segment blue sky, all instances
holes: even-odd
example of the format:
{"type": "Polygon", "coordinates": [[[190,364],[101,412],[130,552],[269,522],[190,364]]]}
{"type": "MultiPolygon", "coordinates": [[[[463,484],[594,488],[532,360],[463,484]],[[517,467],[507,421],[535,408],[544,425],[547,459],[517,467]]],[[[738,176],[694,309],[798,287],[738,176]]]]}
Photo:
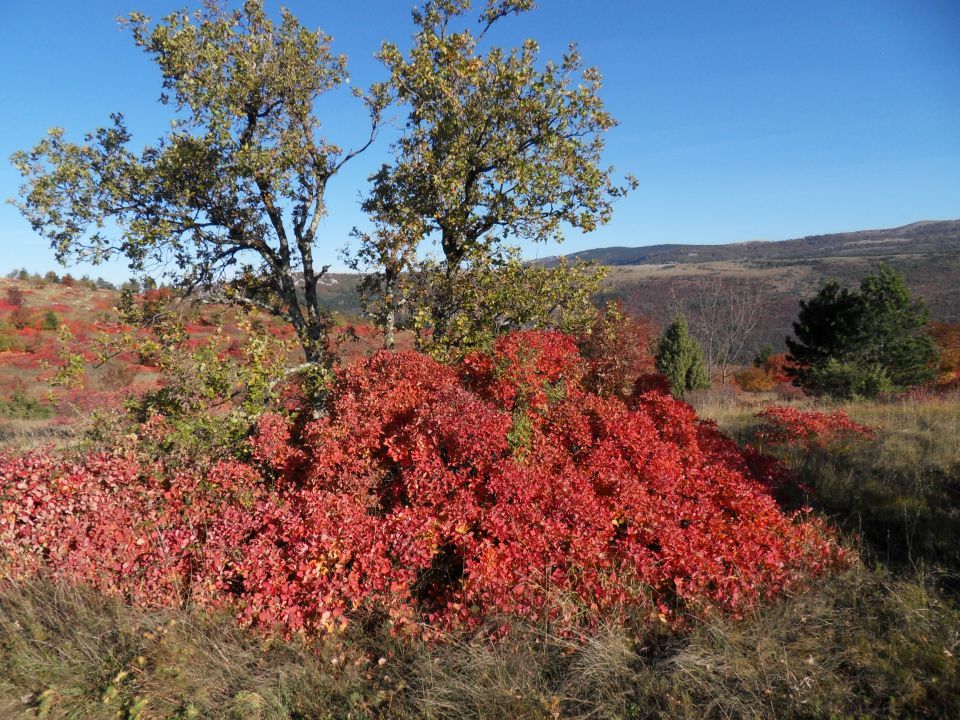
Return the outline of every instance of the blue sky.
{"type": "MultiPolygon", "coordinates": [[[[619,204],[612,223],[589,235],[570,234],[559,252],[609,245],[644,245],[664,242],[707,243],[786,238],[837,231],[896,226],[918,220],[960,218],[960,4],[954,0],[813,0],[798,2],[688,0],[684,2],[541,0],[538,10],[505,23],[493,36],[495,43],[510,46],[529,36],[539,40],[544,58],[558,57],[569,41],[577,41],[586,61],[602,69],[606,104],[621,125],[608,135],[607,162],[638,177],[641,187],[619,204]]],[[[115,17],[137,9],[156,18],[185,4],[174,0],[1,0],[0,7],[0,199],[16,196],[19,177],[6,160],[14,150],[30,148],[50,126],[64,126],[72,140],[107,121],[109,112],[124,111],[138,147],[149,144],[165,130],[170,117],[158,103],[158,70],[115,23],[115,17]]],[[[405,43],[413,31],[408,12],[413,0],[286,1],[308,27],[320,27],[334,36],[334,50],[347,54],[353,82],[363,86],[384,76],[372,55],[383,38],[405,43]]],[[[329,191],[330,216],[324,222],[319,254],[335,261],[351,227],[364,221],[357,204],[368,174],[387,157],[389,134],[334,182],[329,191]]],[[[11,205],[0,205],[0,273],[20,265],[39,272],[57,268],[51,252],[11,205]]],[[[363,114],[344,92],[324,100],[318,111],[332,140],[347,147],[363,139],[363,114]]],[[[117,280],[127,276],[124,266],[72,269],[117,280]]],[[[556,254],[558,247],[525,247],[529,257],[556,254]]],[[[281,4],[266,0],[272,12],[281,4]]]]}

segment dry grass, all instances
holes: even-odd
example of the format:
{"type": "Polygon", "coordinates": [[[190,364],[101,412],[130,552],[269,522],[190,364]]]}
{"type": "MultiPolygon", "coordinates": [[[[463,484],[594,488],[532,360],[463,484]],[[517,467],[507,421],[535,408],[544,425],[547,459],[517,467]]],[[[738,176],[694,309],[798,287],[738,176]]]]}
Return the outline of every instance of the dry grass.
{"type": "Polygon", "coordinates": [[[430,645],[359,631],[309,647],[299,641],[284,641],[236,628],[229,619],[179,612],[140,612],[80,590],[39,583],[9,587],[0,592],[0,717],[13,718],[400,718],[507,720],[615,718],[935,718],[960,717],[960,611],[928,589],[922,579],[897,579],[887,571],[859,566],[805,593],[770,606],[742,620],[700,619],[686,635],[603,624],[587,639],[560,638],[539,627],[516,626],[506,638],[494,641],[485,633],[453,637],[430,645]]]}
{"type": "Polygon", "coordinates": [[[23,451],[42,446],[54,445],[59,446],[67,445],[76,434],[76,428],[70,426],[58,425],[47,419],[18,419],[0,418],[0,451],[7,450],[23,451]]]}
{"type": "Polygon", "coordinates": [[[953,394],[919,399],[905,399],[888,402],[852,402],[840,406],[855,420],[882,429],[882,440],[877,446],[880,453],[879,464],[902,472],[919,466],[934,467],[948,470],[960,463],[960,395],[953,394]]]}
{"type": "MultiPolygon", "coordinates": [[[[799,405],[829,410],[842,408],[855,420],[878,428],[878,440],[857,446],[808,451],[780,449],[776,452],[814,492],[806,499],[847,531],[860,536],[866,543],[866,550],[885,562],[943,572],[945,587],[960,591],[960,394],[915,399],[834,404],[806,400],[799,405]]],[[[694,400],[700,414],[716,421],[720,427],[743,443],[752,440],[756,425],[754,414],[764,399],[748,401],[737,395],[707,394],[694,400]]]]}
{"type": "Polygon", "coordinates": [[[712,261],[698,263],[652,264],[621,266],[613,266],[605,281],[605,286],[615,290],[650,281],[671,281],[680,279],[695,280],[721,276],[725,278],[736,278],[761,281],[777,291],[786,292],[806,291],[810,286],[815,284],[821,272],[812,267],[789,265],[778,266],[758,265],[728,261],[712,261]]]}
{"type": "Polygon", "coordinates": [[[635,694],[634,684],[642,664],[641,652],[630,633],[621,625],[602,625],[587,638],[576,639],[556,635],[528,625],[514,625],[512,634],[503,639],[493,640],[486,633],[449,639],[432,647],[423,647],[410,667],[410,692],[405,703],[411,717],[451,720],[462,718],[568,718],[624,717],[630,714],[635,694]]]}
{"type": "Polygon", "coordinates": [[[956,609],[927,591],[923,582],[898,580],[885,572],[858,567],[810,592],[772,606],[741,622],[717,622],[700,625],[668,662],[672,670],[664,685],[674,717],[735,718],[758,717],[955,717],[960,710],[960,688],[956,656],[959,641],[956,609]]]}
{"type": "Polygon", "coordinates": [[[701,417],[713,420],[726,432],[741,439],[750,439],[749,433],[755,426],[754,413],[770,404],[785,404],[800,408],[832,411],[841,408],[854,420],[878,428],[882,433],[877,447],[882,454],[882,462],[889,467],[904,467],[921,465],[948,468],[960,461],[960,394],[935,395],[914,399],[908,398],[885,401],[854,401],[841,403],[810,398],[799,401],[779,401],[773,393],[743,393],[730,388],[720,387],[694,393],[688,398],[701,417]]]}
{"type": "Polygon", "coordinates": [[[188,611],[139,611],[81,589],[37,582],[5,588],[0,595],[0,716],[7,718],[265,718],[374,717],[382,704],[388,710],[392,692],[376,662],[377,653],[389,651],[343,640],[309,648],[303,642],[283,641],[238,628],[228,616],[210,616],[188,611]]]}

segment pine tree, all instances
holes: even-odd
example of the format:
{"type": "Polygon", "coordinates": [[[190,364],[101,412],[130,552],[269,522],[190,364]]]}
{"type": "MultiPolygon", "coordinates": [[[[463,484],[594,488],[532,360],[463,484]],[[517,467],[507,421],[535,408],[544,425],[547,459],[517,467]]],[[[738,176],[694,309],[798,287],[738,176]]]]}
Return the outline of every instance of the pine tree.
{"type": "Polygon", "coordinates": [[[770,357],[774,355],[774,350],[772,346],[767,344],[760,348],[753,360],[753,367],[763,369],[770,357]]]}
{"type": "Polygon", "coordinates": [[[703,362],[701,349],[698,342],[689,333],[686,318],[682,314],[677,316],[664,333],[660,341],[656,358],[656,369],[669,379],[672,393],[677,397],[688,391],[709,387],[710,383],[703,362]]]}
{"type": "Polygon", "coordinates": [[[928,314],[924,302],[912,298],[901,274],[882,264],[877,274],[864,277],[858,290],[843,289],[836,281],[829,282],[811,299],[800,303],[800,314],[793,326],[795,338],[787,338],[787,344],[794,367],[789,370],[796,384],[815,393],[841,397],[870,396],[923,383],[932,378],[935,348],[926,328],[928,314]]]}

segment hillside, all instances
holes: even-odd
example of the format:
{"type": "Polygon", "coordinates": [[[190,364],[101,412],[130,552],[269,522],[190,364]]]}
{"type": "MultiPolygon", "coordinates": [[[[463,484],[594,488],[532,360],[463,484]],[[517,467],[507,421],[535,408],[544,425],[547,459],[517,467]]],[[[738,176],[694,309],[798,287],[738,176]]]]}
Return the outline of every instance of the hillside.
{"type": "Polygon", "coordinates": [[[896,228],[819,235],[780,241],[759,241],[714,245],[665,244],[642,247],[616,247],[598,248],[571,254],[569,258],[594,261],[611,266],[661,264],[697,264],[715,262],[764,263],[814,259],[887,258],[909,255],[951,255],[956,258],[960,253],[960,220],[922,221],[896,228]]]}
{"type": "MultiPolygon", "coordinates": [[[[928,302],[933,320],[960,321],[960,220],[915,223],[898,228],[822,235],[782,241],[762,241],[717,245],[658,245],[643,247],[606,247],[571,254],[570,258],[597,262],[611,267],[601,299],[620,299],[630,313],[647,315],[662,323],[668,322],[678,305],[689,306],[706,285],[720,278],[754,285],[763,298],[763,314],[744,351],[748,355],[767,342],[779,348],[796,315],[798,299],[812,294],[828,277],[852,283],[884,261],[902,272],[912,290],[928,302]]],[[[114,293],[104,290],[93,292],[53,285],[42,290],[23,285],[37,323],[46,309],[53,308],[71,322],[78,319],[88,322],[115,303],[114,293]]],[[[347,320],[359,319],[361,312],[357,295],[358,274],[329,272],[317,288],[323,303],[347,320]]],[[[11,364],[5,353],[0,353],[0,367],[11,364]]],[[[52,345],[56,333],[47,332],[52,345]]],[[[541,262],[556,262],[553,257],[541,262]]]]}
{"type": "Polygon", "coordinates": [[[705,284],[722,277],[754,285],[763,296],[764,310],[750,346],[768,343],[780,347],[796,314],[798,300],[813,293],[828,277],[852,284],[884,261],[903,273],[912,292],[927,301],[933,320],[960,321],[960,220],[931,222],[919,222],[897,228],[822,235],[774,242],[750,242],[721,245],[661,245],[634,248],[620,247],[599,248],[570,255],[572,259],[592,260],[612,267],[605,289],[605,297],[621,300],[629,311],[649,315],[662,322],[669,319],[677,303],[689,303],[705,284]]]}
{"type": "MultiPolygon", "coordinates": [[[[721,277],[755,285],[763,298],[764,311],[747,349],[748,353],[767,343],[781,348],[797,311],[798,299],[813,294],[824,281],[832,277],[850,285],[884,261],[903,273],[910,288],[928,303],[932,319],[940,321],[960,321],[960,219],[944,221],[923,221],[896,228],[828,234],[778,241],[758,241],[716,245],[661,244],[643,247],[610,247],[593,249],[569,255],[570,259],[596,262],[612,267],[604,289],[604,299],[620,299],[631,313],[648,315],[663,323],[669,321],[677,305],[693,302],[703,286],[721,277]]],[[[328,307],[350,316],[361,313],[356,294],[357,274],[328,274],[319,289],[328,307]]],[[[542,263],[553,264],[557,258],[546,258],[542,263]]]]}
{"type": "MultiPolygon", "coordinates": [[[[0,278],[0,449],[68,438],[78,426],[88,421],[92,411],[118,407],[129,392],[143,392],[156,387],[161,377],[158,354],[147,349],[117,349],[121,337],[132,329],[120,322],[118,310],[121,295],[114,289],[50,282],[0,278]],[[54,390],[51,381],[65,361],[65,354],[83,358],[83,372],[68,386],[54,390]]],[[[236,309],[212,303],[171,302],[167,310],[181,322],[186,336],[182,347],[185,352],[208,346],[215,347],[221,359],[239,357],[247,333],[236,309]]],[[[269,335],[286,343],[291,365],[303,359],[289,323],[256,312],[251,318],[269,335]]],[[[360,327],[338,338],[340,352],[349,358],[365,354],[381,344],[369,328],[360,327]]],[[[329,282],[324,292],[335,309],[355,298],[355,276],[344,276],[343,282],[329,282]]],[[[398,342],[409,344],[409,337],[402,334],[398,342]]]]}

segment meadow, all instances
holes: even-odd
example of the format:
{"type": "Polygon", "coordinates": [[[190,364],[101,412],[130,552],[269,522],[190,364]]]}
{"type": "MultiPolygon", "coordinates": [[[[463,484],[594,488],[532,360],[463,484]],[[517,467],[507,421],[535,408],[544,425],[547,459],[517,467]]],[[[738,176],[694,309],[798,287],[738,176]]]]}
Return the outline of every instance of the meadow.
{"type": "Polygon", "coordinates": [[[732,238],[783,235],[835,223],[898,222],[951,213],[941,124],[943,55],[934,35],[951,24],[928,12],[905,23],[899,13],[762,11],[670,12],[597,3],[571,27],[562,9],[528,0],[428,0],[411,9],[406,27],[379,2],[296,12],[259,0],[204,0],[198,8],[116,17],[126,41],[153,66],[146,76],[99,29],[98,13],[20,16],[18,59],[45,47],[18,77],[27,113],[10,113],[10,204],[22,219],[7,245],[18,262],[130,272],[124,284],[16,270],[0,281],[0,718],[510,719],[960,718],[960,332],[956,294],[960,221],[944,220],[783,241],[716,244],[732,238]],[[686,244],[583,249],[587,234],[594,242],[645,243],[671,237],[686,244]],[[865,125],[861,120],[902,106],[910,117],[865,125]],[[916,93],[890,101],[891,76],[916,93]],[[542,258],[567,236],[572,256],[542,258]],[[681,49],[669,73],[647,72],[681,49]],[[141,91],[154,84],[158,101],[145,104],[141,91]],[[838,112],[797,114],[802,105],[838,112]]]}
{"type": "MultiPolygon", "coordinates": [[[[81,532],[32,509],[44,470],[42,462],[26,475],[11,460],[28,448],[104,448],[105,436],[89,432],[106,405],[119,414],[119,398],[160,386],[161,371],[135,353],[118,353],[72,386],[47,386],[71,357],[120,332],[115,291],[6,283],[19,289],[33,320],[16,329],[4,307],[4,444],[19,451],[5,455],[5,578],[0,596],[0,711],[5,717],[86,718],[379,718],[691,718],[952,717],[960,714],[960,608],[957,597],[960,562],[960,396],[922,391],[881,400],[838,403],[721,386],[689,395],[691,406],[662,396],[653,379],[629,407],[596,385],[612,365],[603,362],[574,384],[582,360],[573,346],[551,336],[529,336],[468,361],[461,376],[401,352],[402,368],[368,358],[375,342],[368,338],[352,344],[349,377],[331,411],[334,426],[303,431],[280,420],[259,420],[240,466],[208,465],[197,483],[169,473],[163,482],[194,497],[156,528],[176,534],[180,516],[206,528],[206,544],[214,544],[215,515],[249,507],[248,519],[291,496],[301,505],[346,477],[367,478],[373,466],[355,469],[350,454],[332,461],[325,433],[362,458],[370,427],[406,428],[391,440],[398,478],[427,476],[440,461],[453,476],[499,473],[485,453],[499,442],[509,469],[497,492],[525,492],[542,481],[525,456],[572,451],[580,466],[609,467],[618,462],[608,441],[614,426],[637,425],[635,442],[695,474],[724,465],[744,475],[723,480],[738,495],[765,477],[776,478],[762,494],[749,491],[740,524],[718,526],[699,520],[656,519],[657,535],[638,537],[635,553],[659,556],[637,583],[621,582],[636,595],[597,594],[589,578],[610,579],[587,538],[603,537],[608,548],[629,548],[621,527],[627,505],[602,503],[649,487],[650,473],[615,493],[555,476],[547,483],[565,493],[497,506],[465,485],[436,498],[417,496],[409,484],[389,532],[411,532],[404,543],[424,571],[408,576],[389,549],[378,567],[397,585],[388,591],[361,584],[378,573],[328,574],[281,591],[295,593],[303,616],[250,614],[274,611],[269,584],[250,589],[258,565],[224,585],[196,570],[186,594],[167,560],[143,587],[103,565],[104,547],[117,558],[145,543],[135,530],[102,544],[103,522],[81,532]],[[826,565],[793,549],[776,561],[804,569],[793,581],[773,564],[754,577],[756,556],[738,561],[739,581],[712,575],[711,564],[688,564],[663,574],[671,543],[696,554],[695,531],[709,547],[753,548],[752,512],[775,525],[781,511],[792,521],[815,553],[843,553],[826,565]],[[521,592],[493,566],[532,576],[548,556],[557,568],[550,588],[531,584],[521,592]],[[509,554],[481,573],[493,536],[501,549],[517,541],[532,555],[509,554]],[[586,429],[572,408],[586,403],[598,408],[587,424],[617,417],[610,430],[586,429]],[[515,539],[490,523],[506,507],[514,507],[510,528],[528,528],[515,539]],[[340,605],[309,605],[321,590],[355,598],[340,605]],[[31,538],[50,555],[22,554],[12,537],[31,538]],[[329,479],[303,480],[305,470],[332,462],[329,479]],[[445,444],[437,456],[423,455],[424,440],[439,436],[445,444]],[[425,530],[462,504],[448,531],[425,530]],[[541,543],[543,521],[550,523],[558,555],[541,543]],[[337,606],[345,619],[328,632],[326,610],[337,606]],[[469,596],[452,572],[469,574],[476,595],[469,596]],[[566,492],[597,515],[559,503],[566,492]],[[816,544],[816,522],[838,543],[816,544]],[[466,570],[450,564],[452,547],[463,553],[466,570]],[[42,327],[48,311],[58,314],[58,329],[42,327]],[[110,370],[124,375],[124,387],[111,386],[110,370]],[[642,430],[646,412],[661,430],[642,430]],[[467,536],[480,543],[473,561],[467,536]],[[783,463],[773,473],[763,456],[783,463]],[[535,472],[509,480],[523,466],[535,472]],[[18,479],[32,484],[18,496],[18,479]]],[[[134,471],[115,466],[127,485],[103,486],[90,459],[77,461],[71,513],[124,513],[153,497],[134,471]]],[[[215,338],[225,364],[242,356],[244,320],[209,305],[189,312],[187,347],[197,352],[215,338]]],[[[304,541],[333,558],[324,538],[295,537],[288,522],[281,540],[245,524],[265,551],[304,541]]],[[[152,443],[145,425],[123,451],[147,464],[169,449],[152,443]]],[[[350,522],[379,538],[375,517],[392,507],[382,494],[377,513],[361,509],[350,522]]],[[[255,330],[282,340],[283,331],[266,323],[255,330]]],[[[697,485],[698,503],[714,497],[717,490],[697,485]]],[[[717,513],[737,514],[721,492],[717,513]]],[[[668,507],[694,512],[680,495],[668,507]]],[[[674,472],[660,459],[656,473],[674,472]]]]}

